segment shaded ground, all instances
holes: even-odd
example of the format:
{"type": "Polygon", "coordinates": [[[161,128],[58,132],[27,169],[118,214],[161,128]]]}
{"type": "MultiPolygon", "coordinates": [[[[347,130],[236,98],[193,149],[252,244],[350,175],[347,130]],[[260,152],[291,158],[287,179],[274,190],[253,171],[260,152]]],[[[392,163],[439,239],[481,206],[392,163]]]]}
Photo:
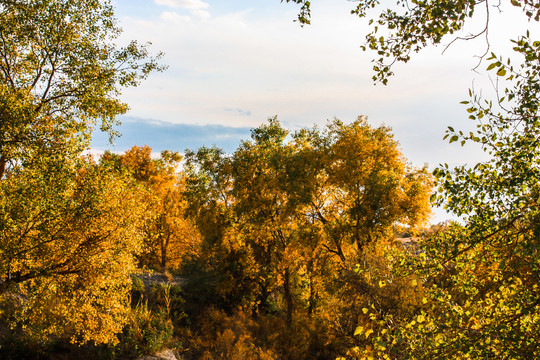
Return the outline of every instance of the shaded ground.
{"type": "Polygon", "coordinates": [[[182,358],[177,352],[170,349],[165,349],[154,355],[146,355],[141,357],[135,360],[181,360],[182,358]]]}
{"type": "Polygon", "coordinates": [[[183,277],[168,274],[164,274],[155,272],[149,273],[151,272],[142,272],[144,273],[134,275],[134,277],[141,279],[147,289],[153,285],[158,284],[183,285],[186,281],[183,277]]]}

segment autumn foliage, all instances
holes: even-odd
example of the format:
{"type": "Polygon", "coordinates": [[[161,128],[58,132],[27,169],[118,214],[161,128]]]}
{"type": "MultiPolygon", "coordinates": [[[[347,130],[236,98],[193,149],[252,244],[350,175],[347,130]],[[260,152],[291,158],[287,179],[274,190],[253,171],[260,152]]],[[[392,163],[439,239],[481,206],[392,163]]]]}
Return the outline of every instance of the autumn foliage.
{"type": "MultiPolygon", "coordinates": [[[[371,128],[363,117],[348,125],[336,120],[330,123],[325,130],[307,129],[296,132],[288,139],[288,131],[282,128],[275,117],[264,125],[252,131],[252,139],[242,143],[230,157],[215,148],[204,148],[186,154],[186,195],[189,204],[188,211],[201,231],[201,249],[194,261],[198,270],[208,274],[206,287],[211,288],[212,294],[207,305],[217,306],[237,316],[251,314],[258,323],[274,322],[273,334],[265,333],[263,342],[279,358],[309,358],[313,356],[336,356],[356,342],[353,334],[363,310],[375,298],[382,302],[388,311],[398,311],[410,301],[400,302],[399,292],[406,293],[407,283],[397,282],[383,290],[378,283],[388,281],[386,265],[380,258],[384,248],[395,249],[394,224],[401,223],[413,229],[425,225],[430,213],[429,200],[432,179],[425,171],[407,166],[388,128],[371,128]]],[[[209,320],[200,307],[197,312],[204,323],[209,320]]],[[[214,342],[228,333],[215,334],[214,342]]],[[[191,289],[188,282],[186,290],[189,299],[191,289]]],[[[185,266],[186,276],[190,276],[189,268],[185,266]]],[[[255,338],[253,345],[262,339],[255,338]]]]}
{"type": "MultiPolygon", "coordinates": [[[[115,117],[128,109],[119,99],[120,88],[136,85],[158,66],[144,47],[133,43],[122,49],[113,44],[118,33],[110,2],[97,0],[0,1],[0,349],[0,358],[134,358],[169,347],[187,359],[428,359],[445,358],[496,359],[531,359],[540,357],[539,144],[540,43],[527,35],[513,41],[520,67],[491,54],[487,69],[507,87],[491,101],[470,90],[467,113],[478,125],[476,132],[464,133],[448,127],[448,142],[478,143],[491,158],[472,167],[442,165],[431,174],[407,163],[389,127],[373,127],[364,116],[348,124],[334,118],[322,130],[316,127],[290,132],[274,117],[255,129],[230,155],[215,146],[186,151],[184,160],[177,152],[164,151],[157,155],[147,146],[135,146],[123,154],[108,152],[95,159],[84,154],[95,126],[114,134],[115,117]],[[432,203],[443,205],[463,221],[428,227],[432,203]]],[[[369,48],[378,51],[374,79],[387,83],[394,61],[407,61],[412,52],[461,28],[479,1],[417,2],[403,14],[390,10],[381,14],[378,24],[388,26],[391,38],[375,37],[378,27],[367,38],[369,48]]],[[[523,7],[528,20],[539,21],[538,4],[516,0],[511,5],[523,7]]],[[[287,0],[301,5],[299,21],[309,24],[310,1],[287,0]]],[[[360,1],[354,13],[362,17],[379,2],[360,1]]]]}

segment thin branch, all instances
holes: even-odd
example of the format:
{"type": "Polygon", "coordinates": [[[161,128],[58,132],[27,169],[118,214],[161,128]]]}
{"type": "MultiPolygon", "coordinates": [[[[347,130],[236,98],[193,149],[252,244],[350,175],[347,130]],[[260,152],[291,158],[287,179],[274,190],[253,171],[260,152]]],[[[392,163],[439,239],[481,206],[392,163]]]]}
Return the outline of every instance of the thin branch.
{"type": "Polygon", "coordinates": [[[483,29],[478,33],[474,34],[470,34],[467,36],[461,37],[457,37],[452,40],[447,44],[442,52],[443,55],[456,41],[467,41],[475,39],[483,35],[485,36],[486,48],[485,52],[481,55],[476,55],[479,59],[478,64],[471,70],[475,71],[480,65],[485,56],[488,54],[490,48],[489,35],[489,22],[490,16],[489,5],[489,1],[485,0],[486,10],[486,16],[485,25],[483,29]]]}

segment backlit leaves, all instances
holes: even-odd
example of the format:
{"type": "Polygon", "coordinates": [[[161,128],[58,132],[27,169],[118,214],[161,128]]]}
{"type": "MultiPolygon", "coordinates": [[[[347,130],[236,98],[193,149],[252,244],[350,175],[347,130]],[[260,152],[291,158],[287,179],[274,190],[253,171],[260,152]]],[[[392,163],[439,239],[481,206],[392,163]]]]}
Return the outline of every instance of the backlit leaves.
{"type": "Polygon", "coordinates": [[[76,153],[88,145],[90,133],[96,125],[114,135],[112,128],[116,123],[115,116],[127,111],[127,105],[119,100],[121,87],[137,85],[151,71],[160,68],[153,58],[147,62],[148,53],[145,47],[132,43],[125,48],[117,48],[113,42],[121,30],[115,25],[112,8],[108,1],[89,0],[67,1],[46,0],[25,2],[17,1],[2,1],[0,11],[0,115],[0,178],[4,177],[5,166],[28,158],[46,147],[61,154],[68,152],[76,153]]]}

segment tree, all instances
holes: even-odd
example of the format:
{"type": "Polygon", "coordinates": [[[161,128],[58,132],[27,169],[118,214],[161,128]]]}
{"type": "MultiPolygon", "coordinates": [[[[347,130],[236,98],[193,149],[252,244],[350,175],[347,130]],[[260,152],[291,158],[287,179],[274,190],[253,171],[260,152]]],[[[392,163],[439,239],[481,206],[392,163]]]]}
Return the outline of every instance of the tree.
{"type": "MultiPolygon", "coordinates": [[[[430,214],[430,207],[427,195],[430,187],[430,180],[425,170],[418,170],[405,166],[405,161],[388,127],[371,128],[365,118],[361,117],[349,126],[337,121],[329,126],[327,147],[321,149],[321,156],[327,153],[328,190],[327,195],[332,201],[321,201],[317,215],[322,222],[333,227],[341,239],[347,239],[361,250],[367,245],[378,239],[386,237],[394,224],[401,223],[415,228],[426,223],[430,214]]],[[[342,256],[338,242],[335,241],[335,251],[342,256]]]]}
{"type": "MultiPolygon", "coordinates": [[[[449,127],[446,137],[451,142],[475,142],[491,155],[491,160],[470,167],[462,166],[450,170],[446,164],[435,170],[439,191],[434,200],[462,218],[462,224],[452,224],[419,244],[419,255],[392,253],[387,265],[394,269],[394,275],[403,278],[413,277],[411,287],[416,295],[423,298],[411,312],[397,316],[374,307],[368,310],[369,327],[359,326],[355,334],[362,340],[368,340],[371,346],[359,352],[351,351],[350,356],[368,357],[425,359],[438,358],[504,358],[523,359],[539,357],[538,334],[540,315],[540,294],[538,290],[538,152],[538,102],[540,60],[538,54],[540,43],[527,35],[513,40],[514,62],[489,53],[489,17],[493,9],[500,6],[501,2],[479,1],[395,1],[396,6],[379,12],[378,19],[369,21],[374,26],[364,47],[377,51],[374,80],[387,82],[395,61],[408,62],[412,54],[431,44],[437,44],[463,27],[480,6],[486,9],[485,26],[479,33],[455,38],[464,40],[485,36],[487,49],[479,56],[490,63],[486,70],[497,80],[492,101],[484,98],[479,91],[470,91],[470,101],[465,101],[469,118],[477,123],[477,131],[467,134],[449,127]]],[[[540,19],[540,4],[533,1],[512,0],[510,5],[522,8],[524,19],[534,26],[540,19]]],[[[360,1],[353,13],[365,18],[369,9],[379,6],[379,1],[360,1]]],[[[293,1],[306,5],[309,11],[309,1],[293,1]]]]}
{"type": "MultiPolygon", "coordinates": [[[[513,41],[515,56],[522,59],[518,66],[486,51],[483,58],[490,62],[486,69],[498,79],[493,101],[487,100],[477,92],[470,91],[471,99],[465,102],[470,119],[477,122],[477,131],[465,134],[450,127],[446,136],[451,143],[461,141],[462,145],[468,141],[480,144],[492,159],[471,167],[460,166],[450,170],[446,164],[433,172],[438,179],[439,194],[435,196],[437,203],[462,218],[463,224],[455,224],[420,242],[420,256],[393,255],[389,262],[399,277],[418,276],[422,281],[415,281],[415,292],[424,298],[412,312],[399,317],[386,314],[375,307],[368,312],[373,328],[359,327],[356,333],[361,339],[371,337],[372,349],[366,348],[360,356],[421,359],[440,358],[506,358],[523,359],[539,357],[538,334],[540,315],[540,294],[538,290],[538,166],[538,118],[539,63],[538,51],[540,43],[527,35],[513,41]]],[[[431,44],[438,44],[446,36],[462,28],[478,6],[486,6],[487,12],[486,25],[482,31],[469,37],[486,36],[489,51],[489,14],[491,3],[487,1],[445,1],[413,2],[400,13],[393,9],[381,12],[372,33],[367,36],[367,46],[382,56],[375,60],[375,80],[387,81],[391,65],[396,61],[409,61],[411,53],[431,44]],[[374,35],[384,26],[389,32],[378,38],[374,35]]],[[[517,0],[510,3],[523,9],[524,17],[533,24],[540,20],[540,5],[535,2],[517,0]]],[[[368,8],[379,4],[375,1],[361,1],[354,13],[364,17],[368,8]]],[[[398,1],[397,5],[410,3],[398,1]]]]}
{"type": "Polygon", "coordinates": [[[188,220],[186,214],[186,202],[183,196],[185,184],[183,174],[176,172],[182,157],[178,153],[164,150],[159,158],[153,160],[150,147],[146,146],[141,147],[135,146],[122,155],[117,155],[107,151],[99,161],[113,166],[118,171],[127,173],[147,190],[144,202],[147,207],[147,218],[142,228],[145,234],[143,251],[139,256],[140,264],[163,269],[178,267],[182,257],[187,255],[198,242],[198,235],[196,229],[188,220]]]}
{"type": "Polygon", "coordinates": [[[106,0],[41,0],[37,1],[0,1],[0,145],[0,180],[4,175],[7,167],[28,161],[46,150],[62,154],[69,152],[76,153],[87,147],[92,128],[98,123],[102,130],[113,132],[112,127],[116,122],[115,117],[127,111],[127,105],[119,100],[120,88],[127,86],[135,86],[153,70],[161,69],[153,58],[145,62],[148,57],[146,47],[133,42],[121,49],[113,43],[121,31],[116,25],[112,5],[106,0]]]}
{"type": "MultiPolygon", "coordinates": [[[[441,44],[444,39],[450,36],[455,36],[449,43],[458,40],[469,40],[480,37],[486,37],[486,48],[478,54],[482,60],[489,54],[489,23],[490,15],[498,10],[502,2],[486,0],[459,0],[450,2],[442,0],[419,1],[395,0],[389,5],[383,4],[378,0],[357,0],[357,6],[351,10],[352,14],[363,18],[370,17],[369,22],[373,29],[365,38],[365,44],[361,47],[376,52],[373,69],[375,73],[372,80],[386,84],[393,73],[392,66],[397,62],[408,62],[413,54],[428,46],[441,44]],[[470,19],[478,13],[479,6],[485,10],[484,19],[485,26],[479,32],[463,36],[456,35],[470,19]]],[[[522,8],[526,21],[540,21],[540,7],[537,2],[528,0],[510,0],[511,5],[522,8]]],[[[305,0],[286,0],[286,2],[293,2],[301,5],[297,20],[302,24],[309,24],[311,15],[310,7],[312,2],[305,0]]]]}
{"type": "MultiPolygon", "coordinates": [[[[363,290],[374,288],[372,279],[383,275],[371,269],[373,264],[365,254],[374,246],[384,243],[393,235],[393,227],[397,222],[413,226],[425,223],[430,212],[429,201],[431,180],[426,171],[407,167],[388,127],[373,128],[361,117],[347,126],[338,120],[331,121],[325,130],[304,129],[288,136],[289,132],[283,129],[276,118],[253,130],[251,140],[242,142],[235,152],[228,157],[218,150],[204,148],[187,154],[187,195],[195,216],[203,227],[203,245],[212,255],[212,266],[218,267],[229,292],[236,290],[237,306],[249,307],[257,316],[265,317],[277,311],[290,334],[306,332],[299,324],[307,318],[330,327],[344,321],[334,310],[350,309],[351,304],[366,302],[363,290]],[[347,293],[340,290],[346,277],[354,276],[360,261],[365,272],[347,293]],[[352,300],[350,294],[358,292],[352,300]]],[[[299,344],[282,345],[282,356],[299,356],[293,350],[299,344]]],[[[354,331],[354,321],[347,321],[347,331],[354,331]]]]}
{"type": "Polygon", "coordinates": [[[89,341],[98,343],[115,342],[115,334],[121,331],[129,306],[127,298],[130,287],[130,274],[135,271],[134,253],[140,252],[141,234],[136,224],[141,223],[144,208],[140,202],[141,193],[128,178],[120,176],[111,170],[82,160],[73,162],[68,159],[53,159],[45,157],[31,168],[18,168],[2,181],[0,188],[0,259],[0,301],[2,305],[1,320],[22,330],[25,336],[45,342],[49,340],[51,335],[70,338],[75,342],[83,343],[89,341]]]}
{"type": "Polygon", "coordinates": [[[540,44],[526,38],[516,41],[515,50],[525,58],[518,70],[494,57],[488,67],[500,77],[508,75],[504,81],[508,84],[503,94],[498,94],[496,102],[490,102],[472,92],[468,110],[471,118],[479,122],[478,130],[467,135],[450,128],[447,135],[452,143],[459,140],[480,143],[492,158],[471,168],[462,166],[450,170],[447,165],[435,170],[439,186],[437,202],[463,219],[463,225],[455,224],[425,240],[420,245],[424,252],[422,256],[400,261],[407,266],[396,266],[400,274],[415,274],[422,279],[423,286],[417,290],[425,299],[409,317],[391,318],[373,312],[373,320],[384,323],[386,331],[375,334],[374,348],[379,355],[394,358],[428,359],[433,357],[530,359],[539,356],[540,296],[537,283],[539,274],[538,233],[539,206],[538,201],[539,172],[538,141],[539,134],[538,117],[539,62],[538,51],[540,44]]]}
{"type": "Polygon", "coordinates": [[[124,86],[135,86],[152,71],[161,69],[154,59],[149,59],[146,47],[133,42],[121,49],[114,42],[121,30],[116,26],[112,5],[106,0],[60,0],[10,1],[0,1],[0,229],[0,300],[2,304],[2,321],[29,336],[45,341],[65,336],[79,343],[91,341],[98,343],[114,342],[125,321],[128,306],[129,274],[135,270],[133,257],[140,249],[141,237],[135,224],[141,222],[143,205],[140,201],[140,191],[130,179],[81,158],[81,151],[87,148],[92,131],[97,125],[114,135],[115,117],[128,109],[119,99],[120,91],[124,86]]]}

